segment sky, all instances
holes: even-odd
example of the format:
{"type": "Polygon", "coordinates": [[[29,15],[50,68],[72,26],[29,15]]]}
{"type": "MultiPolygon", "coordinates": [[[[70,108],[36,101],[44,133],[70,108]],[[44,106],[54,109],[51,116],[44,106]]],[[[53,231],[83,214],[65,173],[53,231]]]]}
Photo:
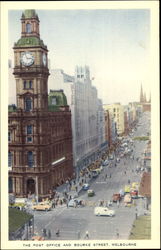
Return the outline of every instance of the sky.
{"type": "MultiPolygon", "coordinates": [[[[89,65],[91,77],[95,77],[92,83],[98,89],[98,97],[101,98],[104,104],[119,102],[123,104],[133,101],[139,101],[141,83],[149,99],[151,87],[149,78],[150,66],[150,10],[146,9],[115,9],[63,10],[43,10],[36,9],[40,22],[40,36],[48,48],[49,52],[48,56],[52,69],[61,68],[66,73],[70,75],[74,75],[75,65],[89,65]]],[[[18,41],[21,35],[21,23],[20,19],[22,14],[23,10],[9,10],[8,16],[9,54],[9,58],[13,58],[13,49],[14,42],[18,41]]],[[[8,90],[12,93],[13,84],[8,90]]]]}

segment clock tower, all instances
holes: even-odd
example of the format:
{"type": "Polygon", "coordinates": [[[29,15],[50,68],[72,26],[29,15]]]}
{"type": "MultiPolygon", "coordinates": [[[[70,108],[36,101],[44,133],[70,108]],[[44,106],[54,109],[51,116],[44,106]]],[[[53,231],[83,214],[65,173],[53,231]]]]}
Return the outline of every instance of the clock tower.
{"type": "Polygon", "coordinates": [[[16,197],[26,197],[34,195],[35,198],[39,198],[48,197],[53,188],[62,183],[72,176],[73,172],[72,155],[72,141],[71,118],[71,113],[62,93],[55,93],[55,96],[48,97],[48,79],[49,73],[47,59],[48,50],[46,46],[40,38],[39,29],[39,18],[34,10],[25,10],[22,15],[21,19],[22,27],[21,37],[14,45],[14,69],[13,73],[15,77],[16,87],[17,107],[9,109],[8,135],[9,145],[8,159],[9,175],[9,192],[13,192],[16,197]],[[55,98],[57,102],[55,106],[49,103],[51,98],[55,98]]]}
{"type": "Polygon", "coordinates": [[[47,55],[48,51],[42,40],[40,39],[39,28],[39,19],[35,11],[36,10],[25,10],[22,15],[21,21],[22,27],[21,37],[18,42],[14,44],[14,62],[15,66],[14,69],[14,73],[16,81],[17,105],[18,109],[25,110],[23,111],[30,112],[36,110],[44,111],[48,109],[48,84],[47,84],[49,73],[47,62],[47,55]]]}

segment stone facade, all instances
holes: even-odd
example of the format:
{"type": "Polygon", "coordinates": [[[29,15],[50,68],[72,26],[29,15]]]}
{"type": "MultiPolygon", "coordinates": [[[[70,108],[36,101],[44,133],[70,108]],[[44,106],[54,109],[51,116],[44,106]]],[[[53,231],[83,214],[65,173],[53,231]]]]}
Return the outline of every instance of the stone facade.
{"type": "Polygon", "coordinates": [[[68,179],[72,178],[73,172],[72,143],[71,114],[66,102],[61,101],[61,105],[54,108],[54,105],[48,104],[48,80],[49,72],[47,62],[47,48],[39,37],[39,20],[34,10],[26,10],[22,15],[22,29],[21,38],[14,46],[15,63],[13,72],[16,82],[16,87],[17,107],[9,110],[9,133],[8,137],[9,141],[9,191],[20,197],[25,197],[30,194],[34,194],[38,197],[43,197],[48,196],[52,189],[64,182],[68,179]],[[24,40],[24,38],[29,40],[24,40]]]}
{"type": "Polygon", "coordinates": [[[122,135],[124,132],[124,109],[123,105],[122,105],[119,103],[115,103],[113,104],[105,104],[103,105],[105,110],[109,110],[110,113],[114,119],[115,123],[116,121],[116,126],[118,135],[122,135]]]}

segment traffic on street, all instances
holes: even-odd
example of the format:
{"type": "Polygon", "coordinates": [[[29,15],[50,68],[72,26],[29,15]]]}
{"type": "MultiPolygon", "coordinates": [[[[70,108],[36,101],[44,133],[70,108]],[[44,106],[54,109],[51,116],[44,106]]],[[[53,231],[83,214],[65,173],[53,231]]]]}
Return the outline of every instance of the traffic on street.
{"type": "Polygon", "coordinates": [[[50,202],[50,207],[49,205],[49,201],[44,201],[44,208],[43,208],[43,203],[38,206],[28,199],[26,207],[26,211],[34,215],[34,234],[41,236],[45,240],[73,240],[94,239],[98,240],[107,239],[128,239],[133,222],[137,216],[144,214],[146,210],[146,202],[144,198],[138,194],[138,188],[142,175],[145,170],[141,159],[147,143],[147,140],[138,140],[137,137],[145,137],[150,135],[150,112],[146,112],[141,115],[138,123],[127,136],[122,137],[119,145],[114,152],[102,162],[99,173],[92,174],[91,172],[84,176],[80,176],[79,181],[74,180],[70,183],[67,183],[57,188],[55,197],[50,202]]]}

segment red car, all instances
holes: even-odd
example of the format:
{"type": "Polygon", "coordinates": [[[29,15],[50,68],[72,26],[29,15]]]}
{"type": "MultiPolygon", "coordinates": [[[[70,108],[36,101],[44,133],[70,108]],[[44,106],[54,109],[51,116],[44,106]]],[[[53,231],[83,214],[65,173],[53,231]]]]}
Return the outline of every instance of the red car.
{"type": "Polygon", "coordinates": [[[137,198],[138,196],[138,190],[133,190],[129,192],[131,193],[130,194],[132,198],[137,198]]]}
{"type": "Polygon", "coordinates": [[[116,202],[121,200],[121,195],[119,193],[115,193],[115,195],[114,193],[112,198],[113,202],[116,202]]]}

